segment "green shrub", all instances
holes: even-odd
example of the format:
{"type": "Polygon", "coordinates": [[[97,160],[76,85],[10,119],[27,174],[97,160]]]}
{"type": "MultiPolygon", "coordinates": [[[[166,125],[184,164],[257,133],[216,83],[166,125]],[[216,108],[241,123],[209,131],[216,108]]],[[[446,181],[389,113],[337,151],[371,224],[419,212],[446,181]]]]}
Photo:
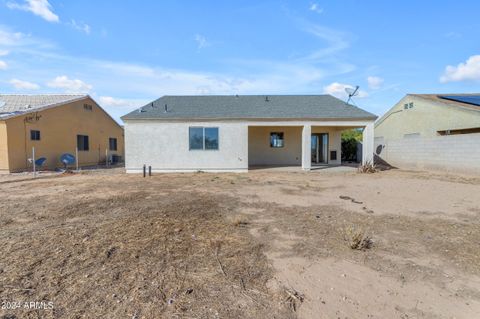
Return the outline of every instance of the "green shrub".
{"type": "Polygon", "coordinates": [[[358,129],[345,130],[347,131],[342,132],[342,140],[341,144],[342,160],[347,161],[357,161],[357,146],[360,141],[362,141],[362,131],[358,129]]]}

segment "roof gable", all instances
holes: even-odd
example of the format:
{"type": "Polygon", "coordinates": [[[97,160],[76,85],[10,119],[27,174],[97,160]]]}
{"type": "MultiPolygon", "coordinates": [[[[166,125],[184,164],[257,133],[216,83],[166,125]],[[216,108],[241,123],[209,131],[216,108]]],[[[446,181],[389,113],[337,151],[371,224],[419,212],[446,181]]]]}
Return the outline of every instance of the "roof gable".
{"type": "Polygon", "coordinates": [[[376,121],[375,126],[376,127],[383,123],[383,122],[393,114],[403,111],[405,101],[412,98],[427,101],[438,107],[449,107],[453,109],[458,108],[459,110],[463,109],[476,111],[480,113],[480,107],[476,105],[471,104],[445,98],[445,96],[476,96],[480,95],[479,92],[475,94],[407,94],[398,102],[391,108],[387,111],[376,121]]]}
{"type": "Polygon", "coordinates": [[[205,95],[203,96],[164,96],[122,117],[123,120],[147,119],[170,120],[213,119],[339,119],[376,119],[375,115],[345,102],[330,95],[212,95],[205,95]]]}

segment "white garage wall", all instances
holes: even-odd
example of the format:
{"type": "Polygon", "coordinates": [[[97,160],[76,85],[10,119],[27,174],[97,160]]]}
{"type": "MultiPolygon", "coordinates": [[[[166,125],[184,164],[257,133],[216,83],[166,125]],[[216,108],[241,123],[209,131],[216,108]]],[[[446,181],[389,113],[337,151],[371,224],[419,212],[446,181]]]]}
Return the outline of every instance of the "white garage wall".
{"type": "Polygon", "coordinates": [[[222,171],[246,171],[248,167],[248,126],[241,123],[200,122],[188,123],[167,123],[152,121],[129,121],[125,124],[126,164],[127,172],[142,172],[144,164],[152,167],[153,172],[170,171],[195,171],[199,170],[222,171]],[[219,150],[189,150],[189,130],[191,126],[219,127],[219,150]]]}
{"type": "Polygon", "coordinates": [[[429,138],[415,137],[392,140],[388,140],[380,136],[375,138],[375,151],[380,151],[379,145],[383,144],[384,146],[379,155],[384,160],[391,165],[400,168],[433,169],[434,170],[446,170],[462,172],[471,172],[480,173],[480,134],[465,134],[461,135],[438,136],[429,138]]]}

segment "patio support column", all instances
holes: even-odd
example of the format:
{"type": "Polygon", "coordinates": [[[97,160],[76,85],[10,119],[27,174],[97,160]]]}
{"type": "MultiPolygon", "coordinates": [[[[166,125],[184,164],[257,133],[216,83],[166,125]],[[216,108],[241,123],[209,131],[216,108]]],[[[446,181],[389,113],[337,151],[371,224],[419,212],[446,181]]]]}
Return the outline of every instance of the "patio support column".
{"type": "Polygon", "coordinates": [[[311,169],[311,125],[305,125],[303,126],[302,135],[302,169],[308,171],[311,169]]]}
{"type": "Polygon", "coordinates": [[[366,164],[368,162],[373,164],[374,158],[374,122],[371,122],[365,126],[363,131],[362,152],[362,164],[366,164]]]}

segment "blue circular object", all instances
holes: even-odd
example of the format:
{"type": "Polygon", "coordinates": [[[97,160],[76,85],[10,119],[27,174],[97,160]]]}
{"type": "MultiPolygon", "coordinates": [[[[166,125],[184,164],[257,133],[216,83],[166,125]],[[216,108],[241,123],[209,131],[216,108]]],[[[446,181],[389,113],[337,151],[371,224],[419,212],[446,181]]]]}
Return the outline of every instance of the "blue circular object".
{"type": "Polygon", "coordinates": [[[35,160],[35,165],[37,166],[41,166],[45,163],[46,159],[45,157],[40,157],[42,158],[37,158],[39,159],[35,160]]]}
{"type": "Polygon", "coordinates": [[[63,164],[67,165],[71,165],[75,163],[75,156],[71,155],[73,154],[66,153],[62,155],[61,154],[60,160],[63,164]]]}

